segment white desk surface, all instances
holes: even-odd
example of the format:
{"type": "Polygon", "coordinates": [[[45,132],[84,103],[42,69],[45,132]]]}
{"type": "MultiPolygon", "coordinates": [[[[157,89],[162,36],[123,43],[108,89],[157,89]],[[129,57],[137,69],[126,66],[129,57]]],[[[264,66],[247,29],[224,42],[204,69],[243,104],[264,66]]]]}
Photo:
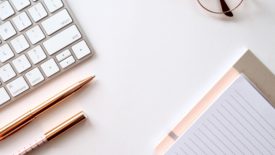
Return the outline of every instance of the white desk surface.
{"type": "Polygon", "coordinates": [[[30,143],[45,132],[69,116],[83,109],[87,114],[89,119],[56,139],[44,145],[32,153],[32,155],[152,155],[155,147],[163,137],[194,105],[244,52],[245,48],[250,48],[261,61],[275,73],[275,0],[253,0],[247,1],[235,12],[235,17],[231,19],[221,16],[214,16],[207,13],[198,6],[196,0],[76,0],[67,0],[96,50],[96,55],[91,59],[45,85],[34,92],[0,110],[0,125],[2,126],[35,105],[56,93],[63,88],[87,75],[93,74],[97,76],[96,80],[81,92],[45,114],[19,132],[0,143],[0,155],[8,155],[14,153],[25,144],[30,143]]]}

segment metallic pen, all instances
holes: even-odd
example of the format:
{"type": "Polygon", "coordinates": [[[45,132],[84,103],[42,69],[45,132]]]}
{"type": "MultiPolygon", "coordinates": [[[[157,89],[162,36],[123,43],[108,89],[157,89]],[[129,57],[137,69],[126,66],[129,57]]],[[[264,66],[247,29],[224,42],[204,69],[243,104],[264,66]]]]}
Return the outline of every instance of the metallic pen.
{"type": "Polygon", "coordinates": [[[25,147],[17,153],[15,154],[20,155],[24,155],[28,153],[45,143],[53,139],[67,130],[80,122],[86,118],[85,114],[83,112],[79,112],[67,120],[57,126],[43,135],[45,136],[40,137],[42,138],[36,140],[33,144],[30,144],[25,147]]]}
{"type": "Polygon", "coordinates": [[[94,79],[95,76],[90,76],[72,85],[46,101],[34,108],[22,115],[5,126],[0,129],[0,141],[4,139],[13,134],[28,124],[41,114],[55,105],[56,105],[62,101],[64,101],[64,99],[71,95],[80,89],[89,82],[94,79]]]}

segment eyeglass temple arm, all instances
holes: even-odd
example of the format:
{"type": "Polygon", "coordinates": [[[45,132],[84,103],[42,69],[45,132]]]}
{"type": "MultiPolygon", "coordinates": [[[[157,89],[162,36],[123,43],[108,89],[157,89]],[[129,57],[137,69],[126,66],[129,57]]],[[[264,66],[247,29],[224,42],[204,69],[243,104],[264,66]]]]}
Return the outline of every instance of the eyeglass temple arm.
{"type": "Polygon", "coordinates": [[[221,5],[222,9],[222,10],[226,16],[233,17],[233,14],[230,10],[230,9],[225,1],[226,0],[220,0],[221,5]]]}

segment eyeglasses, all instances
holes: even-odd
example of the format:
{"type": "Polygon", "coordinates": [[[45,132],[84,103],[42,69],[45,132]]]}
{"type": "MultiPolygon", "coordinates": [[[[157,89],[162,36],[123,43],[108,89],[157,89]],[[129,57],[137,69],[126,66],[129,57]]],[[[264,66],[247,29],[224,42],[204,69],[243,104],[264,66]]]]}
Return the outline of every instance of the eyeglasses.
{"type": "Polygon", "coordinates": [[[223,14],[230,17],[233,17],[233,15],[232,11],[236,10],[243,2],[243,0],[197,0],[197,1],[202,8],[209,12],[216,14],[223,14]]]}

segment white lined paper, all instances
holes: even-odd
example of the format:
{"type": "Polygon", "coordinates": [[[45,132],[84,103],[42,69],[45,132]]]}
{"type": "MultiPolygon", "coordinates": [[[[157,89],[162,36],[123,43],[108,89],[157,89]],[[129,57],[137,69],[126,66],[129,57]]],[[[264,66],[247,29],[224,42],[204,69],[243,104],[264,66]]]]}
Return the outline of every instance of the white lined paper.
{"type": "Polygon", "coordinates": [[[175,143],[167,152],[166,155],[186,155],[184,154],[192,155],[211,154],[215,155],[230,154],[240,154],[259,155],[257,154],[271,155],[275,155],[275,110],[267,100],[249,83],[245,77],[240,75],[229,88],[225,90],[222,94],[201,116],[175,143]]]}

